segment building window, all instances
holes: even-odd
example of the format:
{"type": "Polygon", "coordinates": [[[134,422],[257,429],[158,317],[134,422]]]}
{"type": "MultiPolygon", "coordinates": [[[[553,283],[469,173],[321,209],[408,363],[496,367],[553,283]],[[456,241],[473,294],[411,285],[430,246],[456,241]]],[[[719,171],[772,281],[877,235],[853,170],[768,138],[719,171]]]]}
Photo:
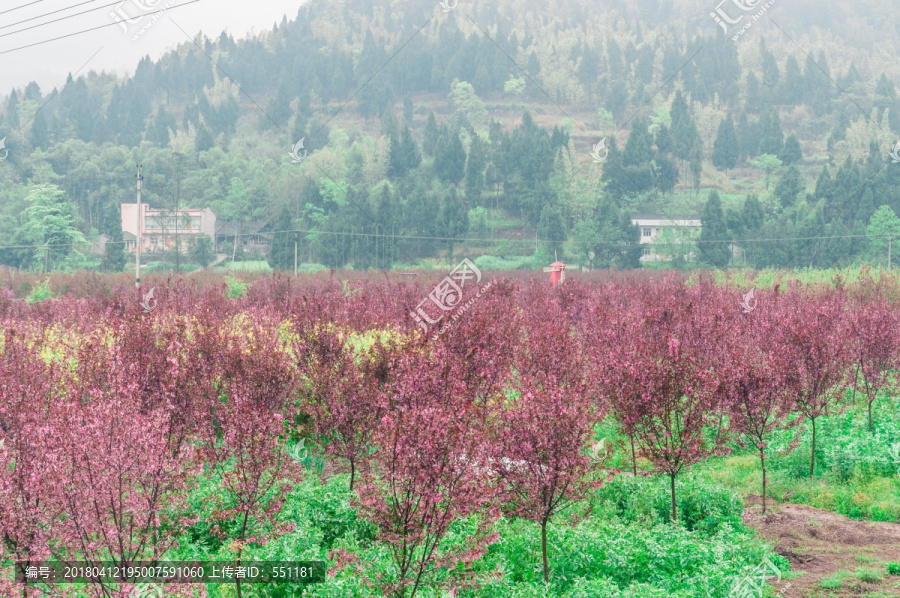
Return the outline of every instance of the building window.
{"type": "Polygon", "coordinates": [[[648,237],[652,236],[652,229],[648,227],[644,227],[646,228],[643,228],[643,233],[642,233],[644,237],[648,237]]]}
{"type": "Polygon", "coordinates": [[[645,257],[649,257],[651,254],[651,250],[649,247],[645,247],[642,251],[642,255],[645,257]]]}

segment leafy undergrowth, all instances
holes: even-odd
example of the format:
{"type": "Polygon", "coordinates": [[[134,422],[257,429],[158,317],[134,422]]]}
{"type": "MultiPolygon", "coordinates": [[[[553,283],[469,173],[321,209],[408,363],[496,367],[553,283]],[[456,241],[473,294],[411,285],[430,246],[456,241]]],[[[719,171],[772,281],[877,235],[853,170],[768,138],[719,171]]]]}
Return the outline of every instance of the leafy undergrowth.
{"type": "MultiPolygon", "coordinates": [[[[543,583],[539,526],[520,519],[501,519],[497,525],[498,539],[483,558],[470,565],[469,572],[483,582],[458,594],[473,598],[525,598],[551,596],[578,598],[727,597],[737,581],[756,570],[768,558],[785,572],[789,565],[741,523],[742,504],[724,488],[688,479],[678,485],[679,526],[671,526],[666,479],[618,477],[583,502],[573,506],[547,531],[552,573],[549,588],[543,583]]],[[[302,595],[321,598],[381,597],[377,581],[393,578],[392,561],[384,546],[374,542],[375,530],[358,516],[352,505],[347,476],[339,473],[323,481],[311,473],[289,496],[280,520],[296,524],[293,531],[263,546],[250,546],[243,555],[252,560],[328,560],[337,550],[364,565],[362,569],[348,567],[327,578],[325,583],[308,588],[302,595]]],[[[233,557],[232,547],[216,538],[208,525],[198,522],[182,540],[173,559],[224,560],[233,557]]],[[[299,595],[297,587],[244,586],[243,596],[280,598],[299,595]]],[[[196,488],[191,505],[201,514],[215,490],[217,480],[206,480],[196,488]]],[[[234,587],[209,585],[209,596],[230,596],[234,587]]],[[[458,532],[475,522],[461,521],[456,523],[458,532]]],[[[430,589],[416,595],[432,597],[430,589]]]]}
{"type": "MultiPolygon", "coordinates": [[[[875,404],[873,431],[869,432],[866,410],[859,406],[853,406],[840,415],[824,418],[817,422],[816,472],[814,478],[809,478],[809,467],[811,431],[804,429],[799,446],[789,452],[785,451],[793,437],[785,434],[773,443],[767,465],[767,495],[776,501],[804,504],[844,514],[853,519],[894,522],[900,523],[900,414],[896,402],[884,397],[875,404]]],[[[713,458],[698,466],[697,470],[707,479],[723,485],[743,496],[761,495],[760,461],[755,452],[739,451],[725,457],[713,458]]]]}

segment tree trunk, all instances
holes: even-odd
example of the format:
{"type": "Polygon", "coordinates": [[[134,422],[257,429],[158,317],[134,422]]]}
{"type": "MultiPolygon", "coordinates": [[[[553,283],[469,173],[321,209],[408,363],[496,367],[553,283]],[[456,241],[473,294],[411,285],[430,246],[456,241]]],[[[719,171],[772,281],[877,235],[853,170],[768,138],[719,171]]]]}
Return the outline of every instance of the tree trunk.
{"type": "Polygon", "coordinates": [[[671,499],[672,521],[673,525],[677,525],[676,497],[675,488],[675,481],[676,473],[670,473],[671,487],[671,499]]]}
{"type": "Polygon", "coordinates": [[[633,474],[636,478],[637,474],[636,461],[636,456],[634,439],[633,434],[630,438],[632,454],[633,474]]]}
{"type": "MultiPolygon", "coordinates": [[[[237,566],[241,567],[241,559],[243,544],[243,540],[245,535],[248,522],[249,512],[245,510],[244,514],[240,537],[241,544],[238,549],[237,558],[237,566]]],[[[242,598],[241,578],[236,578],[236,584],[237,598],[242,598]]]]}
{"type": "Polygon", "coordinates": [[[816,418],[811,418],[812,428],[812,442],[810,462],[810,478],[812,478],[814,474],[815,458],[816,436],[816,418]]]}
{"type": "Polygon", "coordinates": [[[350,478],[349,489],[352,493],[354,489],[355,475],[355,459],[350,459],[351,474],[350,478]]]}
{"type": "Polygon", "coordinates": [[[870,435],[874,433],[873,427],[872,408],[873,400],[869,400],[868,403],[868,419],[869,429],[870,435]]]}
{"type": "Polygon", "coordinates": [[[542,535],[541,539],[542,549],[543,571],[545,585],[549,583],[549,568],[547,550],[547,525],[548,521],[545,517],[541,523],[541,531],[542,535]]]}
{"type": "Polygon", "coordinates": [[[767,509],[766,494],[766,477],[765,458],[765,454],[764,449],[760,448],[760,454],[762,474],[762,513],[765,514],[767,509]]]}

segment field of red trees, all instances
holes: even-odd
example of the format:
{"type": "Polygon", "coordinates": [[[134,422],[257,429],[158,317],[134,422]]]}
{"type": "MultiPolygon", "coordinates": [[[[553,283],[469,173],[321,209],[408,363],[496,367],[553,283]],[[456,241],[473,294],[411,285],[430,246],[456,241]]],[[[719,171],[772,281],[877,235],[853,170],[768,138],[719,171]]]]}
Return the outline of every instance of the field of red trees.
{"type": "MultiPolygon", "coordinates": [[[[431,289],[431,284],[387,278],[343,282],[326,275],[306,278],[260,277],[246,283],[158,279],[152,309],[142,304],[143,294],[125,282],[101,292],[71,292],[43,302],[20,301],[8,290],[0,302],[0,536],[6,561],[69,559],[123,562],[162,560],[198,518],[190,494],[199,476],[214,476],[217,490],[208,497],[210,533],[229,538],[238,561],[246,547],[263,544],[292,530],[281,516],[289,490],[305,477],[344,475],[360,518],[368,522],[391,563],[391,576],[375,574],[364,560],[342,547],[325,553],[331,575],[348,570],[390,595],[413,596],[434,585],[455,591],[481,584],[476,564],[497,538],[494,524],[500,516],[531,521],[541,541],[540,571],[546,581],[554,570],[548,528],[565,508],[617,476],[638,475],[639,460],[670,482],[672,520],[677,522],[676,479],[694,465],[738,445],[752,448],[758,456],[764,501],[769,440],[774,432],[812,430],[809,475],[815,471],[816,424],[841,410],[849,395],[868,404],[869,417],[880,408],[876,398],[900,360],[900,283],[890,275],[846,284],[792,285],[749,291],[707,281],[658,276],[613,278],[551,287],[544,281],[500,277],[442,334],[447,317],[425,333],[410,314],[431,289]],[[605,459],[610,448],[594,440],[599,423],[613,424],[626,440],[632,471],[619,471],[605,459]],[[327,458],[327,468],[304,467],[294,451],[317,463],[327,458]]],[[[1,595],[45,595],[15,582],[4,573],[1,595]]],[[[85,588],[99,595],[131,595],[131,586],[85,588]]]]}

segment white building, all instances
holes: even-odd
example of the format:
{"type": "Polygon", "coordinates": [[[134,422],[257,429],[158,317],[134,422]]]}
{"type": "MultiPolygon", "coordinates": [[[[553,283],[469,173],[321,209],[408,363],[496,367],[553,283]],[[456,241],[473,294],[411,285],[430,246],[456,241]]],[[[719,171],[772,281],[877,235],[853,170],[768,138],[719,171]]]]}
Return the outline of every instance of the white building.
{"type": "Polygon", "coordinates": [[[182,251],[187,250],[194,238],[200,235],[206,235],[212,239],[216,233],[216,217],[210,208],[196,209],[164,210],[151,209],[147,204],[141,203],[142,213],[138,214],[137,203],[121,204],[121,215],[123,235],[126,245],[126,252],[136,252],[136,241],[140,230],[141,252],[150,254],[174,248],[177,239],[182,251]]]}
{"type": "MultiPolygon", "coordinates": [[[[647,246],[643,248],[641,261],[671,260],[671,256],[665,255],[661,252],[663,245],[669,246],[681,244],[692,244],[699,236],[702,226],[701,219],[691,218],[672,219],[661,216],[652,215],[650,216],[640,216],[632,218],[632,223],[638,226],[640,230],[640,243],[647,246]]],[[[684,255],[692,256],[694,252],[691,246],[684,255]]]]}

